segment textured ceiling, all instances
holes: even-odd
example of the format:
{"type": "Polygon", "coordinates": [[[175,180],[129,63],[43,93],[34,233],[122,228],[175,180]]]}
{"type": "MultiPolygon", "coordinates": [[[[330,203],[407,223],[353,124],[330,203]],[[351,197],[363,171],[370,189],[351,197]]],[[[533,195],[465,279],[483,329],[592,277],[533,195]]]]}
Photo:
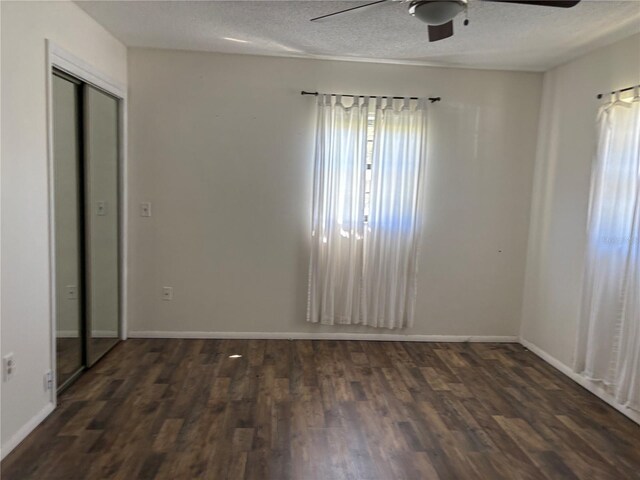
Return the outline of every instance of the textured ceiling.
{"type": "Polygon", "coordinates": [[[456,17],[454,37],[435,43],[428,43],[426,25],[408,15],[406,2],[390,2],[315,23],[309,22],[309,18],[367,2],[307,0],[309,1],[79,1],[78,5],[128,46],[192,50],[248,54],[383,61],[405,63],[541,71],[567,61],[592,48],[612,42],[640,30],[640,0],[584,0],[575,7],[567,9],[484,2],[480,0],[469,0],[469,26],[462,26],[464,15],[456,17]]]}

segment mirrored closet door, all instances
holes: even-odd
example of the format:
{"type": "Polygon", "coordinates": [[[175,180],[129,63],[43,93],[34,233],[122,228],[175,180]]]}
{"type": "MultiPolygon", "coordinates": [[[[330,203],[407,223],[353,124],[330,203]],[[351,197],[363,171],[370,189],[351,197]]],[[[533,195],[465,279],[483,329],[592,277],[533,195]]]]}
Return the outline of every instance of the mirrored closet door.
{"type": "Polygon", "coordinates": [[[55,74],[52,80],[54,176],[55,257],[56,305],[56,369],[58,386],[64,386],[83,370],[84,358],[82,291],[83,276],[81,259],[83,255],[82,214],[82,197],[80,177],[82,143],[80,136],[80,111],[82,88],[80,82],[70,77],[55,74]]]}
{"type": "Polygon", "coordinates": [[[85,196],[87,208],[85,208],[87,265],[86,283],[88,292],[86,305],[87,325],[87,362],[89,366],[93,364],[118,342],[119,336],[119,284],[118,171],[118,100],[111,96],[91,86],[86,85],[84,90],[85,130],[85,196]]]}
{"type": "Polygon", "coordinates": [[[61,71],[54,70],[52,80],[53,142],[56,309],[56,373],[58,389],[65,389],[84,369],[93,365],[118,342],[120,337],[119,170],[119,100],[99,89],[61,71]]]}

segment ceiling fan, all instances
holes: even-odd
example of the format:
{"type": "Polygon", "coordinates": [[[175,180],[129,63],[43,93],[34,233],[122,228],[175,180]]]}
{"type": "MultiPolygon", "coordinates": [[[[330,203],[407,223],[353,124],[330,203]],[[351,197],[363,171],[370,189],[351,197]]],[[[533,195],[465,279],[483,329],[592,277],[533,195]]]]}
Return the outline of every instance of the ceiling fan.
{"type": "MultiPolygon", "coordinates": [[[[468,0],[379,0],[316,17],[310,21],[317,21],[367,7],[389,2],[397,2],[408,3],[408,10],[409,14],[428,24],[428,34],[430,43],[453,36],[453,19],[460,13],[468,8],[468,0]]],[[[581,0],[481,0],[488,2],[510,3],[551,7],[569,8],[578,4],[581,0]]],[[[468,25],[468,19],[465,19],[464,24],[468,25]]]]}

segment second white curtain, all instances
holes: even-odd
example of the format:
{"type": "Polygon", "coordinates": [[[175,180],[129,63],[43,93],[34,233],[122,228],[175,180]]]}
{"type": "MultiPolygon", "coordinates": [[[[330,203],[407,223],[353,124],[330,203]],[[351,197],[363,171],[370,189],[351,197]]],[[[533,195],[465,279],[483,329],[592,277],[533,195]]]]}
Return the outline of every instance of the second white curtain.
{"type": "Polygon", "coordinates": [[[598,147],[593,172],[589,216],[588,242],[582,311],[575,369],[587,378],[602,384],[619,403],[640,412],[640,96],[631,102],[617,100],[601,107],[598,117],[598,147]]]}
{"type": "Polygon", "coordinates": [[[421,99],[414,109],[407,98],[396,109],[391,98],[383,106],[383,99],[378,98],[376,104],[373,148],[370,210],[365,231],[362,301],[362,319],[366,325],[378,327],[397,328],[412,326],[415,306],[419,227],[419,196],[423,170],[426,135],[426,103],[421,99]]]}

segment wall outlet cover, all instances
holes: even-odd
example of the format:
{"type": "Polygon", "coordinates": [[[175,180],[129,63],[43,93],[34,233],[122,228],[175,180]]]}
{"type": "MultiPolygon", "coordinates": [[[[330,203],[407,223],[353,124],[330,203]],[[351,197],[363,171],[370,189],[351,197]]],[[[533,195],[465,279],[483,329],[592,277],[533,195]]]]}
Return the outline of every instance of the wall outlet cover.
{"type": "Polygon", "coordinates": [[[48,391],[53,389],[53,382],[54,378],[53,375],[53,371],[50,370],[44,373],[44,387],[45,391],[48,391]]]}
{"type": "Polygon", "coordinates": [[[3,368],[3,379],[5,382],[10,380],[15,374],[16,366],[13,352],[3,356],[2,360],[3,368]]]}
{"type": "Polygon", "coordinates": [[[68,285],[64,288],[66,288],[66,298],[70,300],[76,300],[78,297],[78,289],[76,285],[68,285]]]}
{"type": "Polygon", "coordinates": [[[173,288],[171,287],[163,287],[162,292],[162,299],[168,301],[172,300],[173,296],[173,288]]]}
{"type": "Polygon", "coordinates": [[[107,214],[107,202],[103,200],[101,200],[96,202],[96,214],[99,216],[106,216],[107,214]]]}
{"type": "Polygon", "coordinates": [[[144,202],[140,203],[140,216],[143,217],[151,217],[151,202],[144,202]]]}

